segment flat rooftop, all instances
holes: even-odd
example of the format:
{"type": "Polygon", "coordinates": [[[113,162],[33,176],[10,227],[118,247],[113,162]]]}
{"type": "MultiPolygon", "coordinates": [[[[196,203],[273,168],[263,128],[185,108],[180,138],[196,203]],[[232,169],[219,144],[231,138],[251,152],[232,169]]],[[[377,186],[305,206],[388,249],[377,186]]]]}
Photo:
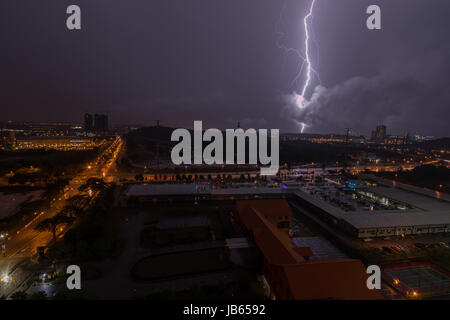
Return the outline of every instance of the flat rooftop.
{"type": "Polygon", "coordinates": [[[344,259],[349,258],[347,255],[334,246],[331,242],[324,238],[317,236],[312,237],[296,237],[291,239],[291,240],[295,247],[310,247],[314,255],[310,257],[310,260],[331,259],[344,259]]]}
{"type": "Polygon", "coordinates": [[[265,194],[271,193],[269,194],[285,193],[280,188],[255,186],[256,187],[235,187],[215,189],[211,188],[209,184],[153,184],[149,185],[133,185],[128,188],[125,193],[128,196],[158,196],[181,195],[223,195],[256,194],[260,193],[265,194]]]}
{"type": "Polygon", "coordinates": [[[211,194],[210,186],[206,184],[202,185],[188,184],[153,184],[151,185],[132,185],[127,189],[125,193],[129,196],[146,196],[171,195],[188,195],[211,194]]]}
{"type": "Polygon", "coordinates": [[[406,227],[436,225],[450,224],[450,203],[445,200],[435,198],[425,193],[419,193],[410,189],[405,189],[401,186],[394,187],[382,186],[367,187],[366,190],[381,196],[410,205],[412,208],[401,210],[345,211],[302,191],[296,191],[297,196],[311,203],[339,219],[344,220],[358,229],[364,229],[390,227],[406,227]]]}
{"type": "Polygon", "coordinates": [[[291,193],[325,211],[329,214],[348,223],[358,229],[405,227],[439,225],[450,225],[450,203],[444,194],[438,199],[429,192],[421,192],[421,190],[403,186],[399,184],[395,187],[384,185],[379,185],[375,187],[366,187],[365,190],[369,191],[379,196],[385,197],[403,203],[408,204],[409,208],[402,210],[378,210],[370,211],[366,210],[358,211],[345,211],[331,204],[301,190],[284,190],[280,188],[256,186],[252,187],[233,187],[217,189],[211,188],[209,184],[153,184],[151,185],[133,185],[128,188],[125,193],[126,196],[154,196],[189,195],[224,195],[281,194],[291,193]]]}

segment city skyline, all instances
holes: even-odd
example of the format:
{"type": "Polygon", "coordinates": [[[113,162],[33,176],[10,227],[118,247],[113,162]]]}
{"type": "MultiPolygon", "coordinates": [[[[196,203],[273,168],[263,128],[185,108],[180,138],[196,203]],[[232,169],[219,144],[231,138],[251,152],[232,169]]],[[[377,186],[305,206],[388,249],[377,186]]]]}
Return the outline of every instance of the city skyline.
{"type": "MultiPolygon", "coordinates": [[[[85,113],[82,121],[63,122],[37,121],[14,121],[0,122],[0,130],[15,130],[14,126],[31,125],[64,126],[73,126],[78,129],[82,129],[85,131],[99,132],[114,131],[123,127],[146,128],[144,127],[161,126],[176,129],[175,127],[165,121],[158,120],[153,120],[153,123],[146,124],[138,123],[114,123],[110,124],[109,119],[109,114],[85,113]],[[106,125],[101,128],[95,126],[95,116],[106,117],[106,125]],[[91,116],[90,120],[85,119],[87,116],[91,116]]],[[[306,136],[311,135],[321,135],[360,136],[370,140],[375,141],[373,128],[366,131],[370,133],[364,134],[358,132],[352,128],[343,128],[342,132],[304,132],[306,133],[297,132],[279,131],[283,135],[297,134],[306,136]]],[[[376,131],[380,127],[385,127],[383,136],[384,138],[393,137],[402,137],[415,140],[430,140],[435,139],[448,138],[448,136],[436,137],[419,131],[411,132],[406,132],[403,134],[398,135],[392,134],[386,126],[382,124],[379,124],[374,127],[376,131]]],[[[245,130],[250,128],[241,127],[240,120],[235,124],[235,128],[241,128],[245,130]]],[[[193,130],[193,126],[192,124],[182,128],[193,130]]],[[[224,130],[227,128],[217,128],[220,130],[224,130]]]]}
{"type": "Polygon", "coordinates": [[[305,131],[311,133],[341,132],[349,127],[365,135],[378,124],[384,123],[396,135],[419,132],[439,137],[450,136],[446,122],[449,116],[448,75],[440,70],[447,70],[449,52],[445,33],[450,23],[446,17],[448,2],[436,0],[426,4],[421,1],[398,1],[394,3],[382,3],[382,30],[372,31],[365,29],[365,10],[370,1],[317,1],[312,25],[317,46],[312,46],[311,58],[320,75],[311,85],[309,96],[316,92],[321,98],[303,115],[291,107],[285,98],[302,85],[293,83],[298,67],[298,60],[284,50],[283,46],[292,47],[304,53],[304,31],[301,23],[309,4],[308,0],[277,2],[270,1],[228,2],[213,3],[201,0],[180,2],[176,5],[156,1],[151,4],[140,1],[124,12],[125,1],[113,3],[99,1],[94,5],[86,1],[78,2],[86,16],[82,30],[71,32],[64,28],[64,4],[55,5],[42,1],[35,5],[33,12],[21,12],[19,4],[9,4],[0,12],[9,16],[2,20],[11,32],[2,31],[1,39],[9,44],[2,53],[5,61],[0,79],[3,89],[2,104],[4,108],[2,121],[71,121],[85,110],[93,110],[110,115],[111,123],[121,122],[151,124],[157,119],[165,120],[175,127],[185,127],[197,119],[205,121],[211,127],[226,128],[240,121],[244,127],[263,127],[278,128],[285,132],[299,132],[298,122],[306,119],[310,124],[305,131]],[[408,15],[402,13],[407,5],[408,15]],[[46,19],[39,19],[45,13],[46,19]]]}

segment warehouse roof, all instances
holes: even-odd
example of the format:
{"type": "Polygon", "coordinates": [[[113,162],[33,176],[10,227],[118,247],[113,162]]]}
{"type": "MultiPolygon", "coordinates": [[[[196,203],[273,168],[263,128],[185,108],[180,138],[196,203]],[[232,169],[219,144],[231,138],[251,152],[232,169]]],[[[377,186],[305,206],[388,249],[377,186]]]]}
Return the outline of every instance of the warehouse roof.
{"type": "Polygon", "coordinates": [[[424,193],[419,193],[415,190],[411,189],[405,189],[402,187],[394,187],[378,186],[366,188],[367,190],[381,196],[404,203],[410,204],[413,208],[404,210],[354,211],[346,212],[332,205],[313,197],[302,191],[297,191],[296,194],[300,197],[320,208],[336,218],[344,220],[358,229],[419,226],[438,225],[446,225],[450,224],[450,203],[444,200],[438,199],[424,193]]]}
{"type": "Polygon", "coordinates": [[[450,225],[450,202],[446,200],[447,195],[442,194],[440,199],[433,198],[433,193],[422,192],[417,188],[405,187],[400,184],[395,187],[384,186],[368,187],[367,190],[384,197],[403,203],[409,204],[412,208],[404,210],[344,211],[337,207],[314,197],[300,190],[292,191],[284,191],[279,188],[261,187],[257,186],[253,187],[226,188],[220,189],[212,189],[209,184],[153,184],[149,185],[131,185],[126,192],[127,195],[137,196],[182,195],[229,195],[252,194],[261,194],[293,193],[299,197],[321,209],[338,219],[344,220],[358,229],[421,226],[429,226],[450,225]]]}
{"type": "Polygon", "coordinates": [[[126,195],[131,196],[152,196],[175,195],[205,195],[207,194],[216,195],[251,194],[270,194],[283,193],[279,188],[255,186],[256,187],[244,187],[230,188],[212,189],[209,184],[206,183],[202,184],[152,184],[144,185],[140,184],[132,185],[126,190],[126,195]]]}
{"type": "Polygon", "coordinates": [[[137,184],[129,187],[127,191],[126,190],[127,195],[137,196],[156,195],[187,195],[206,194],[210,194],[211,190],[208,184],[203,184],[199,185],[195,184],[159,184],[141,185],[137,184]]]}

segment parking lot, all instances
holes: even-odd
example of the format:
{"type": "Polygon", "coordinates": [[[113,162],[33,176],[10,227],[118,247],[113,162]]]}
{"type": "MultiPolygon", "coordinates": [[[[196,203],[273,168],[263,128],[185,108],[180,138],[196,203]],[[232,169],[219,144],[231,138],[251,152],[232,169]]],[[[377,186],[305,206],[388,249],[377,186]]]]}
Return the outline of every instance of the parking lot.
{"type": "MultiPolygon", "coordinates": [[[[379,197],[358,187],[356,183],[352,182],[340,181],[333,182],[325,177],[308,182],[304,181],[300,182],[300,189],[316,198],[333,205],[344,211],[365,211],[388,210],[396,210],[403,205],[385,197],[379,197]]],[[[361,180],[357,184],[364,184],[361,180]]]]}
{"type": "Polygon", "coordinates": [[[361,246],[368,248],[378,248],[379,252],[387,255],[392,254],[401,254],[403,253],[408,254],[414,252],[418,252],[425,251],[429,249],[441,248],[450,249],[450,235],[443,235],[432,235],[410,236],[404,238],[398,237],[387,238],[381,239],[377,239],[370,242],[365,243],[361,246]]]}
{"type": "Polygon", "coordinates": [[[402,283],[409,288],[416,290],[426,290],[430,288],[438,288],[442,286],[446,286],[450,285],[450,279],[443,274],[437,271],[430,267],[424,266],[414,267],[397,269],[387,270],[385,272],[402,283]]]}

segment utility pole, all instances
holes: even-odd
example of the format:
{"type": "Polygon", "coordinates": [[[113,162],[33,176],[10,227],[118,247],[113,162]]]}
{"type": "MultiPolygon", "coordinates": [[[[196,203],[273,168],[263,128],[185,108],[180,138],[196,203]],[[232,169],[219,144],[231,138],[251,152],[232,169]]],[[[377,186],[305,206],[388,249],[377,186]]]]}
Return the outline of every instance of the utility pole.
{"type": "Polygon", "coordinates": [[[157,168],[158,173],[159,171],[159,153],[160,141],[158,140],[156,144],[156,154],[157,168]]]}

